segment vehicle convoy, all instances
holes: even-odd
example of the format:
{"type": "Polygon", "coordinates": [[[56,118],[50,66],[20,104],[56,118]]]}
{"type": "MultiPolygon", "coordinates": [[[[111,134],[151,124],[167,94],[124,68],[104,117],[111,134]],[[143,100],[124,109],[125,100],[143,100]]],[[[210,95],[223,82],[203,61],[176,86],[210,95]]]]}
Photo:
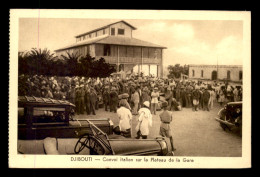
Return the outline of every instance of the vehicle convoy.
{"type": "Polygon", "coordinates": [[[234,131],[238,131],[241,137],[242,135],[242,101],[238,102],[230,102],[225,105],[218,113],[218,116],[216,117],[216,121],[218,121],[223,129],[225,132],[225,130],[234,131]]]}
{"type": "Polygon", "coordinates": [[[43,144],[50,138],[55,141],[54,145],[59,154],[66,155],[66,154],[103,155],[154,155],[152,156],[161,155],[159,156],[168,155],[168,147],[165,139],[161,137],[154,139],[138,139],[126,138],[120,135],[117,135],[113,133],[114,126],[113,122],[108,118],[96,119],[74,119],[74,111],[75,105],[74,105],[67,101],[24,96],[18,96],[18,153],[23,154],[50,154],[46,150],[46,144],[43,144]]]}

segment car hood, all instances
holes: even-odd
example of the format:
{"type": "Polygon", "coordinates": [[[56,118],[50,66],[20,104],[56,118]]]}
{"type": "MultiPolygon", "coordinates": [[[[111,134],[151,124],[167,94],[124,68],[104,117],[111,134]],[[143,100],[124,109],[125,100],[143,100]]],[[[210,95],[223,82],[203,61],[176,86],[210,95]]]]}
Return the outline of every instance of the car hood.
{"type": "Polygon", "coordinates": [[[123,139],[110,139],[109,141],[112,148],[116,156],[117,155],[165,155],[168,153],[168,149],[166,141],[163,139],[134,139],[127,138],[123,139]]]}

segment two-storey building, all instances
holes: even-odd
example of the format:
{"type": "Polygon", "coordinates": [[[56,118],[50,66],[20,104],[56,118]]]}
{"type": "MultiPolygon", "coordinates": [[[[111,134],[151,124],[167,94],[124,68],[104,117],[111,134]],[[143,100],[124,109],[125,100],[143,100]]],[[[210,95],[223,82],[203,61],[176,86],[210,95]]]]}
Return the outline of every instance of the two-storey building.
{"type": "Polygon", "coordinates": [[[165,47],[145,41],[134,38],[132,34],[137,28],[126,22],[122,20],[93,30],[76,36],[76,43],[56,50],[55,51],[58,56],[62,55],[66,55],[66,52],[73,53],[77,53],[84,56],[88,54],[93,57],[97,59],[102,57],[109,63],[115,65],[118,71],[123,71],[127,73],[133,72],[133,67],[137,68],[138,73],[143,72],[147,75],[152,74],[159,77],[163,76],[163,49],[167,48],[165,47]]]}

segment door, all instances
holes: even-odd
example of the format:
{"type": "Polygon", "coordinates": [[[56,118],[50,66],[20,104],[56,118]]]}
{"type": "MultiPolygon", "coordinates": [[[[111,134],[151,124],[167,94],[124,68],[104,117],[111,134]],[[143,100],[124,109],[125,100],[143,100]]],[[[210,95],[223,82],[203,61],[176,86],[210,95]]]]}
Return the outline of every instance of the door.
{"type": "Polygon", "coordinates": [[[212,71],[212,80],[217,80],[217,71],[212,71]]]}

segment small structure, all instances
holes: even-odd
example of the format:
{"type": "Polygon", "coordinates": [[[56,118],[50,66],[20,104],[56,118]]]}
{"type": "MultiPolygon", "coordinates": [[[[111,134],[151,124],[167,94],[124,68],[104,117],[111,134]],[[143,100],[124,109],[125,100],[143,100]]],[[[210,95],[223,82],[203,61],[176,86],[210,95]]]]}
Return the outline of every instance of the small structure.
{"type": "Polygon", "coordinates": [[[189,78],[192,79],[196,79],[215,80],[223,80],[228,81],[241,82],[243,77],[243,69],[241,65],[189,65],[189,78]]]}
{"type": "Polygon", "coordinates": [[[122,20],[90,31],[76,36],[76,43],[59,49],[55,50],[57,56],[66,55],[66,52],[73,53],[77,53],[84,56],[88,54],[96,59],[103,58],[109,63],[115,65],[117,69],[117,72],[123,71],[126,73],[133,72],[134,68],[138,68],[137,71],[138,73],[146,71],[146,75],[152,74],[159,77],[163,77],[163,51],[166,47],[155,44],[134,38],[132,35],[132,31],[138,29],[125,21],[122,20]]]}

